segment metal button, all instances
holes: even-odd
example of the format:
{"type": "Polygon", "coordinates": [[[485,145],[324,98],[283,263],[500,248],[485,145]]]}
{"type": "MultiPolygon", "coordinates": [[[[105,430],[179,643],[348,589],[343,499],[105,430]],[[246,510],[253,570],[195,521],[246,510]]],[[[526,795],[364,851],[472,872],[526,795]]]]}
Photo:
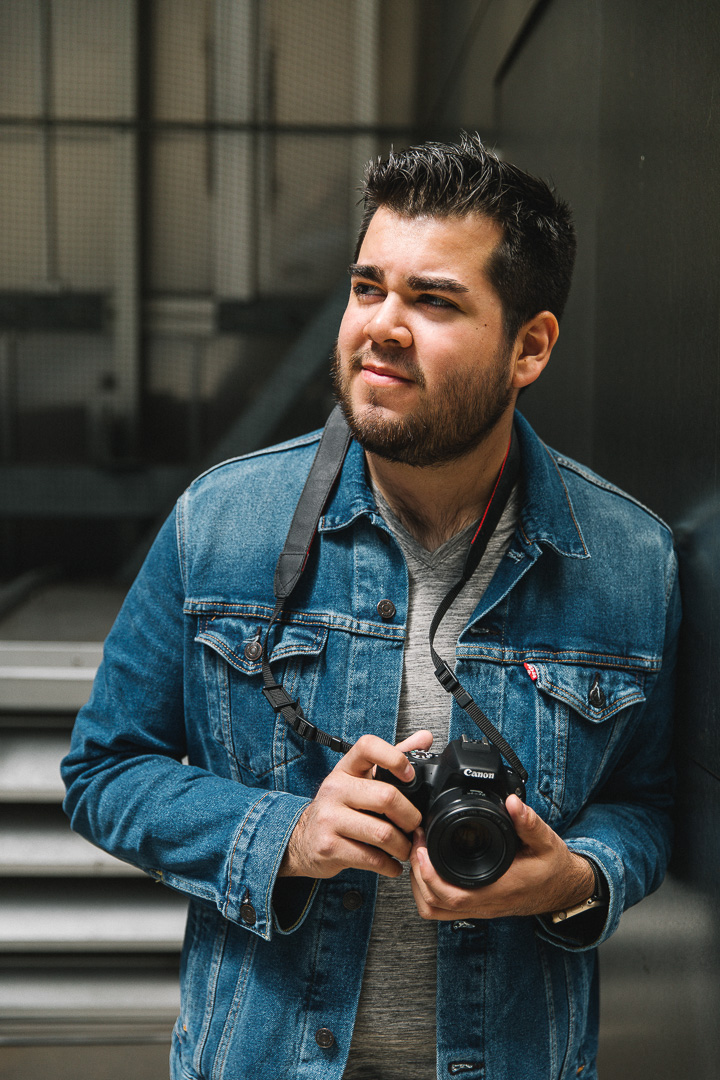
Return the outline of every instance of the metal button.
{"type": "Polygon", "coordinates": [[[343,906],[347,911],[354,911],[360,908],[363,903],[363,895],[357,890],[348,890],[344,895],[342,900],[343,906]]]}
{"type": "Polygon", "coordinates": [[[387,620],[391,620],[396,615],[396,608],[392,601],[388,599],[381,599],[377,605],[377,610],[382,619],[387,620]]]}
{"type": "Polygon", "coordinates": [[[315,1038],[318,1046],[324,1049],[329,1049],[334,1045],[335,1041],[333,1033],[327,1028],[319,1028],[315,1034],[315,1038]]]}
{"type": "Polygon", "coordinates": [[[605,695],[600,685],[600,675],[596,672],[588,694],[589,704],[596,708],[600,709],[604,708],[606,701],[605,695]]]}
{"type": "Polygon", "coordinates": [[[255,632],[253,639],[244,646],[244,655],[247,660],[254,661],[258,660],[262,655],[262,645],[261,641],[262,633],[262,628],[258,627],[255,632]]]}
{"type": "Polygon", "coordinates": [[[255,924],[256,920],[256,913],[253,906],[250,902],[246,901],[242,903],[240,910],[240,916],[242,920],[246,925],[251,926],[255,924]]]}

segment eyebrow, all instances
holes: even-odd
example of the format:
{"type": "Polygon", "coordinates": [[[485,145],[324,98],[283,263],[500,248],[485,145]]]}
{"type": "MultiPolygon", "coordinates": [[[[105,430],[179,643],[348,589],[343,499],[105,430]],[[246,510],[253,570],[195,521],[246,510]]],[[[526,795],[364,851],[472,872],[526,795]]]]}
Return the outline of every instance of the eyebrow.
{"type": "MultiPolygon", "coordinates": [[[[468,294],[469,288],[455,279],[442,277],[428,276],[422,276],[411,274],[406,279],[409,288],[417,292],[430,292],[439,291],[457,294],[468,294]]],[[[380,284],[384,283],[385,275],[379,267],[371,264],[351,264],[348,271],[352,277],[363,277],[380,284]]]]}
{"type": "Polygon", "coordinates": [[[349,266],[348,270],[351,277],[363,277],[382,285],[384,279],[384,275],[380,268],[374,265],[366,264],[356,264],[354,263],[349,266]]]}
{"type": "Polygon", "coordinates": [[[469,292],[468,288],[460,282],[451,278],[437,277],[426,277],[414,275],[409,275],[407,280],[409,287],[415,291],[421,292],[428,291],[441,291],[460,294],[464,294],[469,292]]]}

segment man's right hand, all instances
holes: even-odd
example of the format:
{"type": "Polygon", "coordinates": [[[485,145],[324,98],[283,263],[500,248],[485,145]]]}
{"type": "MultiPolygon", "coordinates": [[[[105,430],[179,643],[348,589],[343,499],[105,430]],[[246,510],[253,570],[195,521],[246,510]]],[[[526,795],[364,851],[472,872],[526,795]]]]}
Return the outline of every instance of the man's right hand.
{"type": "Polygon", "coordinates": [[[415,749],[430,749],[433,734],[422,729],[395,747],[374,735],[364,734],[323,781],[315,797],[302,814],[292,834],[280,867],[279,876],[329,878],[347,868],[369,870],[390,877],[398,877],[402,872],[401,862],[410,858],[412,832],[422,822],[420,813],[399,790],[389,784],[372,779],[375,765],[383,766],[404,782],[411,780],[415,772],[403,753],[415,749]]]}

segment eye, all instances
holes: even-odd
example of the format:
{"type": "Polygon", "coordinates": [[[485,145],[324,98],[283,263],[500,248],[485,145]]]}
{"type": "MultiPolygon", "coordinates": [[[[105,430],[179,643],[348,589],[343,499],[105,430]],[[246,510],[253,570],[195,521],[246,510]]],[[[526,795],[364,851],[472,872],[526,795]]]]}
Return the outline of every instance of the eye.
{"type": "Polygon", "coordinates": [[[352,291],[355,296],[360,299],[382,296],[382,290],[376,285],[364,282],[355,282],[352,286],[352,291]]]}
{"type": "Polygon", "coordinates": [[[455,305],[444,297],[434,294],[422,294],[418,296],[418,302],[431,307],[442,309],[455,309],[455,305]]]}

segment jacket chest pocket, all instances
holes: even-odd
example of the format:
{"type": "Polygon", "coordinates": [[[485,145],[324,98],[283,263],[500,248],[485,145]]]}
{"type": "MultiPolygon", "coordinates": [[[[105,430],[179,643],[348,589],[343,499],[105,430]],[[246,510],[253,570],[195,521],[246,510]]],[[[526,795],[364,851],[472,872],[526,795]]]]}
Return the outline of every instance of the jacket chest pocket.
{"type": "Polygon", "coordinates": [[[623,744],[633,717],[644,701],[644,673],[630,668],[612,667],[595,668],[578,664],[533,662],[525,665],[536,692],[535,701],[538,790],[546,805],[548,823],[571,820],[593,792],[600,787],[623,744]]]}
{"type": "MultiPolygon", "coordinates": [[[[227,750],[235,778],[246,783],[259,782],[262,786],[283,789],[287,786],[286,770],[303,756],[306,744],[272,708],[262,693],[263,683],[260,647],[267,631],[267,621],[242,617],[202,618],[194,641],[203,647],[202,656],[210,724],[213,735],[227,750]]],[[[327,626],[284,624],[273,630],[274,642],[270,657],[274,679],[282,684],[291,698],[299,700],[306,714],[311,711],[328,636],[327,626]]]]}

